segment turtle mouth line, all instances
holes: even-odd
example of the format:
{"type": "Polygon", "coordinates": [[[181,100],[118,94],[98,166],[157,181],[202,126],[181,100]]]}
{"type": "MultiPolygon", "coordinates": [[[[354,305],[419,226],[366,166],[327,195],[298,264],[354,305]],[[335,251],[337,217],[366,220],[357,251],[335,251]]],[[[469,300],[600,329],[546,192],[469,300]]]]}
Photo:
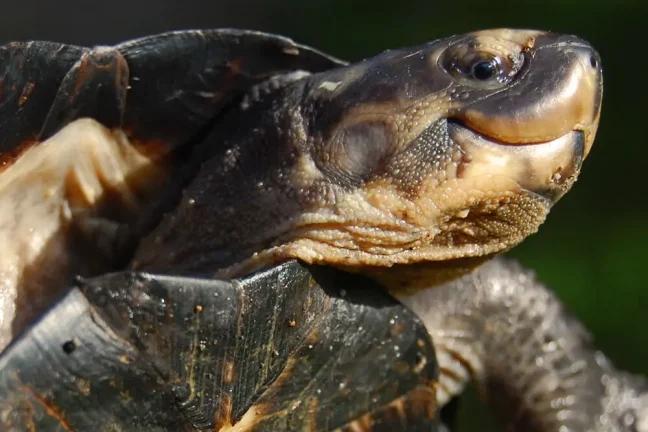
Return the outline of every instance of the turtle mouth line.
{"type": "Polygon", "coordinates": [[[529,144],[515,144],[505,143],[480,134],[460,122],[448,120],[448,133],[453,142],[461,148],[467,161],[461,175],[462,177],[503,176],[515,181],[522,189],[549,199],[554,203],[567,192],[578,176],[585,156],[585,131],[573,130],[562,136],[548,142],[529,144]]]}
{"type": "Polygon", "coordinates": [[[449,132],[451,136],[453,132],[462,129],[470,132],[480,139],[484,143],[499,146],[513,150],[518,149],[522,149],[537,146],[549,145],[558,141],[562,142],[573,134],[579,134],[584,138],[585,134],[584,130],[577,128],[572,129],[571,131],[552,140],[530,141],[521,140],[520,142],[507,141],[496,138],[483,133],[476,130],[461,120],[454,118],[449,118],[447,121],[449,132]]]}

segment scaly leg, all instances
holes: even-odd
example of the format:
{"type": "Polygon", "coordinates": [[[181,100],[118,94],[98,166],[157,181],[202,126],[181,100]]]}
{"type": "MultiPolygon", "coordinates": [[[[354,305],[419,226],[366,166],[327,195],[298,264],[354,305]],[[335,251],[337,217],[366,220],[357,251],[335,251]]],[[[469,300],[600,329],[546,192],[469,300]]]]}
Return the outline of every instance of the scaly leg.
{"type": "Polygon", "coordinates": [[[438,396],[440,405],[459,394],[470,379],[474,379],[482,396],[507,430],[547,432],[552,431],[648,431],[648,383],[645,379],[617,370],[603,354],[592,346],[587,332],[548,288],[536,280],[531,272],[508,260],[497,259],[484,265],[475,272],[451,283],[410,296],[399,296],[400,300],[422,318],[435,343],[441,372],[438,396]]]}

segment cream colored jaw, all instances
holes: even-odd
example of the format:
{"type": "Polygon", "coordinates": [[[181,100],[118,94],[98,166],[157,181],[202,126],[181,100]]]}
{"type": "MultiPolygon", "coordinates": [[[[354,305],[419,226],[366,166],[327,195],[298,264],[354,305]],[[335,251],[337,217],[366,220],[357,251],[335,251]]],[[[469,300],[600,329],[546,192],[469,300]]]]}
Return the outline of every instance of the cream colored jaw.
{"type": "Polygon", "coordinates": [[[573,167],[575,155],[574,151],[577,132],[569,133],[553,141],[537,145],[508,146],[493,142],[467,128],[461,127],[453,127],[451,137],[469,154],[470,162],[466,164],[461,177],[468,178],[488,178],[503,177],[513,180],[523,189],[530,191],[541,191],[558,187],[555,183],[565,181],[564,176],[569,175],[576,175],[577,167],[573,167]]]}

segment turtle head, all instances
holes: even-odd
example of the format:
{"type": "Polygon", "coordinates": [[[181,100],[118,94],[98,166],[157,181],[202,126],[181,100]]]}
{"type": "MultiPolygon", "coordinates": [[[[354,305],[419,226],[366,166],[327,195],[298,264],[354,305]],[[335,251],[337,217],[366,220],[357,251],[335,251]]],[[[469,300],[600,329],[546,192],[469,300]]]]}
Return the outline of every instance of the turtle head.
{"type": "Polygon", "coordinates": [[[310,157],[320,176],[335,187],[335,199],[322,206],[346,222],[341,231],[353,233],[350,249],[365,254],[356,263],[384,265],[487,256],[508,249],[538,229],[552,205],[571,188],[592,145],[599,120],[602,95],[602,73],[599,55],[588,43],[576,37],[538,31],[498,29],[456,36],[408,49],[389,51],[376,57],[348,67],[311,76],[301,108],[310,157]]]}
{"type": "MultiPolygon", "coordinates": [[[[602,94],[602,72],[598,53],[587,43],[576,37],[536,31],[499,29],[455,36],[406,49],[387,51],[371,59],[307,76],[231,114],[217,141],[225,143],[220,154],[208,161],[187,194],[187,202],[177,214],[185,215],[185,222],[176,221],[172,232],[195,217],[205,221],[211,231],[200,233],[200,238],[215,238],[208,248],[227,257],[215,264],[235,264],[229,274],[237,274],[290,258],[368,271],[402,265],[441,263],[447,269],[450,261],[481,259],[510,248],[538,229],[552,206],[572,186],[591,147],[598,123],[602,94]]],[[[204,258],[214,267],[213,255],[204,258]]]]}
{"type": "MultiPolygon", "coordinates": [[[[448,181],[484,183],[473,192],[492,196],[494,183],[514,181],[523,191],[547,197],[552,204],[570,188],[592,146],[598,124],[602,94],[602,71],[598,54],[588,43],[576,37],[536,31],[499,29],[472,33],[429,43],[423,46],[388,52],[355,65],[313,76],[308,86],[303,113],[309,137],[316,143],[312,147],[313,162],[333,181],[347,188],[387,181],[424,199],[442,183],[449,187],[448,181]]],[[[455,204],[436,201],[437,207],[464,207],[463,198],[455,195],[455,204]]]]}

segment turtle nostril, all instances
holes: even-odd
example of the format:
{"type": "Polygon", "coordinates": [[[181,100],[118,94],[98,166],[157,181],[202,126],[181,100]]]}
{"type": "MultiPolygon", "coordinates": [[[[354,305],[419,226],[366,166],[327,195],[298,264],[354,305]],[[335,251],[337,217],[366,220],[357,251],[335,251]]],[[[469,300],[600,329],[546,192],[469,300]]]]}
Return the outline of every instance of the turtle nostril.
{"type": "Polygon", "coordinates": [[[593,68],[597,68],[598,66],[598,61],[595,55],[591,55],[589,61],[590,59],[590,64],[592,67],[593,68]]]}

